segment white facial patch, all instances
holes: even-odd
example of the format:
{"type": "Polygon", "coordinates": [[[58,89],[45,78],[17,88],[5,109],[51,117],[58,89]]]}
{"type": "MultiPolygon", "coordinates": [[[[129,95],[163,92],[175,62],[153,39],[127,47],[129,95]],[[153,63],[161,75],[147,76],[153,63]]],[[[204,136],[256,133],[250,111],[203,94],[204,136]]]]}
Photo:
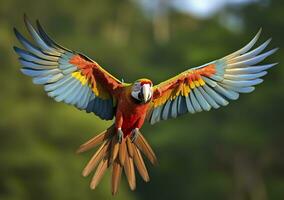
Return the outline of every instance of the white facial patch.
{"type": "Polygon", "coordinates": [[[131,95],[131,96],[136,99],[142,102],[144,102],[144,103],[149,101],[152,97],[152,85],[150,84],[143,84],[142,86],[140,82],[136,82],[136,84],[135,82],[132,88],[131,95]]]}

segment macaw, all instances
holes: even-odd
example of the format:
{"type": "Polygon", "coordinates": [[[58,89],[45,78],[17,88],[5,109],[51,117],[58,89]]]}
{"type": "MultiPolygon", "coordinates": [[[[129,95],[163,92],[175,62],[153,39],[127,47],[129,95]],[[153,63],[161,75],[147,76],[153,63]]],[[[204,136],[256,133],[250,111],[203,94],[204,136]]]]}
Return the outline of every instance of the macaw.
{"type": "Polygon", "coordinates": [[[149,175],[141,153],[153,164],[157,164],[157,159],[152,149],[140,131],[140,130],[146,120],[152,124],[188,113],[194,113],[204,111],[208,111],[212,108],[218,109],[219,107],[228,105],[229,101],[238,99],[240,93],[249,93],[255,90],[255,86],[263,82],[262,77],[267,74],[266,70],[278,64],[258,64],[275,52],[277,48],[262,53],[271,41],[271,38],[256,48],[252,50],[260,35],[261,29],[249,43],[239,50],[224,57],[198,67],[188,69],[172,78],[154,86],[151,80],[144,78],[139,79],[133,83],[126,83],[117,79],[104,69],[97,62],[82,54],[68,49],[54,42],[46,33],[38,21],[36,23],[37,30],[32,25],[28,19],[24,17],[26,27],[36,44],[33,44],[25,38],[14,28],[15,35],[24,48],[13,47],[15,51],[19,56],[19,61],[22,66],[21,72],[26,75],[32,77],[33,83],[43,85],[48,96],[53,98],[58,102],[65,102],[89,113],[93,113],[104,120],[111,120],[115,117],[114,124],[79,147],[78,153],[87,151],[101,144],[82,172],[83,176],[87,176],[95,170],[95,172],[90,184],[91,189],[95,189],[108,168],[112,168],[112,195],[117,194],[123,168],[130,187],[133,191],[136,187],[135,166],[144,181],[149,182],[149,175]]]}

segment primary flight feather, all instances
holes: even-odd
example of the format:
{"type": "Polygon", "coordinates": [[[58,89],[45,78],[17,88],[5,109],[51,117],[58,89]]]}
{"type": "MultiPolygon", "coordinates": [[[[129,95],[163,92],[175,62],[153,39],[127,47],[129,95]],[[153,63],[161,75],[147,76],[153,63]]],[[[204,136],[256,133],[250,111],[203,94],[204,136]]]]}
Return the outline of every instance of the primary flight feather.
{"type": "Polygon", "coordinates": [[[264,51],[271,39],[252,50],[260,35],[261,29],[257,34],[247,45],[234,53],[201,66],[189,69],[170,79],[154,86],[151,80],[145,78],[139,79],[133,83],[125,83],[120,81],[105,70],[100,65],[83,54],[65,48],[53,41],[45,32],[38,21],[35,29],[25,15],[24,20],[28,31],[34,40],[34,44],[29,41],[14,28],[15,35],[24,48],[13,47],[19,57],[19,62],[23,66],[21,70],[23,74],[32,77],[33,83],[43,85],[48,95],[58,101],[73,105],[79,109],[84,110],[88,113],[93,113],[105,120],[115,119],[114,124],[109,128],[80,146],[78,153],[87,151],[101,144],[99,148],[88,163],[83,171],[83,175],[87,176],[95,170],[90,186],[94,190],[102,178],[107,168],[112,168],[112,193],[117,194],[122,171],[125,172],[130,187],[133,191],[136,187],[135,166],[145,182],[149,181],[149,175],[141,153],[154,165],[158,162],[152,149],[139,130],[146,120],[152,124],[171,118],[175,118],[186,113],[195,113],[225,106],[232,100],[238,99],[240,93],[250,93],[263,81],[262,77],[268,73],[265,71],[277,64],[258,64],[278,49],[264,51]]]}

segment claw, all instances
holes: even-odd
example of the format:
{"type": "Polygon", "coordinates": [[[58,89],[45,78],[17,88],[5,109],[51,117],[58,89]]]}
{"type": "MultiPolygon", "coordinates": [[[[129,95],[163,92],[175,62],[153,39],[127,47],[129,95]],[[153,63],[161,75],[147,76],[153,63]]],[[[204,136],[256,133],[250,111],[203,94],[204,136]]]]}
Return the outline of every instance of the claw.
{"type": "Polygon", "coordinates": [[[119,129],[118,127],[117,132],[118,142],[121,143],[122,142],[123,134],[123,133],[120,127],[119,129]]]}
{"type": "Polygon", "coordinates": [[[131,134],[131,138],[130,138],[132,143],[135,142],[135,141],[137,138],[139,134],[139,128],[136,128],[132,130],[131,134]]]}

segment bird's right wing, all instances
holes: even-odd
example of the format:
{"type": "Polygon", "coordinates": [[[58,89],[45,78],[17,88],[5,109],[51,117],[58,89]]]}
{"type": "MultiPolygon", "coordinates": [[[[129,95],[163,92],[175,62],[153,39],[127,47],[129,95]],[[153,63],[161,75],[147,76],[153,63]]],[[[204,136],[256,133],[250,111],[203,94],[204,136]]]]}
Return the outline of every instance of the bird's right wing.
{"type": "Polygon", "coordinates": [[[37,22],[37,29],[36,31],[25,16],[25,23],[28,30],[35,42],[36,46],[32,44],[15,29],[15,34],[18,39],[25,49],[21,49],[17,47],[13,47],[19,56],[19,61],[23,67],[21,70],[24,74],[33,77],[33,84],[39,84],[44,85],[44,89],[50,97],[54,98],[58,102],[64,102],[75,106],[79,109],[94,113],[103,119],[112,119],[115,113],[115,91],[119,88],[123,87],[123,83],[121,82],[106,71],[96,62],[81,54],[63,47],[54,42],[43,30],[38,21],[37,22]]]}

